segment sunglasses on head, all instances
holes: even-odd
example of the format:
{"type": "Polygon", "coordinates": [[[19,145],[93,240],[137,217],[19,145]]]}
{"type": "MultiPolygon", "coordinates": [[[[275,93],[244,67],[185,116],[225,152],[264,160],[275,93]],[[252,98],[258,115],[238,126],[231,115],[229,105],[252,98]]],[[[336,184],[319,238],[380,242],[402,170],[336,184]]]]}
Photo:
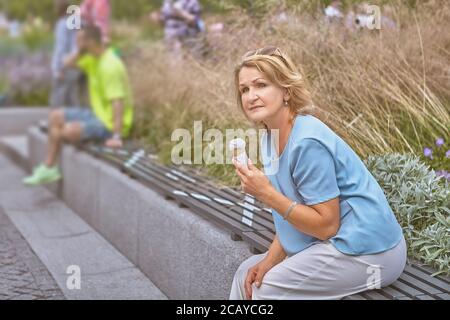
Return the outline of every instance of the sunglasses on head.
{"type": "Polygon", "coordinates": [[[256,55],[276,56],[283,58],[284,58],[283,55],[278,47],[273,46],[269,46],[267,47],[261,48],[254,50],[248,51],[243,57],[243,58],[247,58],[256,55]]]}

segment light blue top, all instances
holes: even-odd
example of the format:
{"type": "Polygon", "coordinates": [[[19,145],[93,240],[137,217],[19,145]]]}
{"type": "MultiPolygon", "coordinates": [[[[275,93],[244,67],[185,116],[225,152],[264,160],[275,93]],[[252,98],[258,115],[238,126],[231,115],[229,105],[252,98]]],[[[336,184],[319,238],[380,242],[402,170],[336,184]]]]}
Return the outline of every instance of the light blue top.
{"type": "MultiPolygon", "coordinates": [[[[386,251],[397,245],[402,237],[402,230],[395,217],[382,189],[361,160],[348,144],[316,117],[308,116],[297,116],[288,141],[279,159],[275,150],[272,135],[270,131],[261,137],[261,153],[265,172],[273,185],[278,191],[290,199],[299,203],[310,206],[339,197],[340,203],[340,218],[341,226],[336,236],[330,239],[331,243],[342,253],[352,255],[374,254],[386,251]]],[[[298,230],[281,216],[277,211],[272,210],[276,231],[281,243],[287,254],[291,256],[305,249],[313,244],[321,241],[298,230]]]]}

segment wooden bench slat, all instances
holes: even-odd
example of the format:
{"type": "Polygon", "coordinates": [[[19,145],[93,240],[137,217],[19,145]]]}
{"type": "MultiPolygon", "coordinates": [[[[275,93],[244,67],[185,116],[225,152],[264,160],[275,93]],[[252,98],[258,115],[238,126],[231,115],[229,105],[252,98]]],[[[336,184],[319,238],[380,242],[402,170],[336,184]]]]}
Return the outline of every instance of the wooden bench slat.
{"type": "Polygon", "coordinates": [[[450,300],[450,294],[448,293],[445,293],[441,294],[437,294],[436,296],[441,299],[446,300],[450,300]]]}
{"type": "Polygon", "coordinates": [[[235,195],[231,195],[227,192],[221,190],[223,189],[211,189],[211,192],[215,193],[217,196],[222,197],[234,203],[236,203],[241,202],[258,208],[262,210],[260,211],[255,213],[265,219],[270,223],[273,225],[273,221],[271,213],[267,212],[260,206],[259,206],[255,203],[249,203],[246,199],[245,194],[240,194],[238,198],[235,195]]]}
{"type": "MultiPolygon", "coordinates": [[[[233,202],[245,202],[245,194],[241,192],[238,192],[233,189],[229,187],[222,187],[215,185],[209,180],[206,179],[201,176],[196,174],[194,170],[187,168],[180,168],[172,165],[168,167],[175,170],[182,171],[188,175],[192,175],[195,179],[208,185],[212,188],[214,188],[210,191],[217,193],[219,195],[224,197],[229,200],[233,202]]],[[[255,198],[255,203],[247,203],[257,207],[261,208],[262,212],[262,216],[269,220],[271,222],[273,222],[271,213],[263,210],[263,204],[255,198]]]]}
{"type": "Polygon", "coordinates": [[[425,272],[417,268],[407,265],[405,268],[405,272],[417,278],[421,279],[429,284],[434,286],[440,289],[440,291],[445,292],[450,292],[450,284],[446,283],[443,281],[435,277],[431,277],[431,274],[425,272]]]}
{"type": "MultiPolygon", "coordinates": [[[[438,270],[435,270],[430,266],[418,261],[413,260],[410,262],[412,262],[410,266],[414,269],[421,271],[426,274],[430,275],[435,273],[438,270]]],[[[447,284],[450,284],[450,275],[446,275],[440,274],[432,278],[434,278],[440,280],[447,284]]]]}
{"type": "MultiPolygon", "coordinates": [[[[151,187],[156,187],[161,193],[174,198],[199,212],[202,215],[213,220],[234,232],[259,251],[265,252],[272,242],[275,232],[271,213],[263,209],[263,204],[255,199],[254,203],[248,202],[245,194],[228,187],[219,187],[193,170],[172,166],[164,166],[146,157],[139,158],[133,167],[125,169],[125,163],[135,154],[131,149],[119,152],[103,149],[101,146],[88,147],[87,151],[132,174],[137,175],[140,180],[151,187]],[[234,205],[213,201],[203,201],[190,197],[177,196],[172,193],[173,189],[182,191],[188,194],[193,193],[201,194],[211,199],[220,198],[232,202],[234,205]],[[243,215],[240,211],[245,209],[246,205],[250,205],[261,210],[247,210],[253,213],[253,223],[256,224],[256,229],[243,223],[241,219],[243,215]],[[173,169],[180,172],[179,180],[168,176],[173,169]],[[192,185],[192,180],[200,183],[192,185]],[[185,182],[183,175],[187,177],[185,182]]],[[[407,265],[399,280],[390,286],[379,290],[372,290],[343,298],[346,300],[385,300],[389,299],[404,300],[410,300],[414,299],[427,300],[441,299],[450,300],[450,278],[443,276],[431,277],[431,273],[436,271],[425,265],[407,265]]]]}
{"type": "MultiPolygon", "coordinates": [[[[261,217],[260,212],[256,212],[248,209],[246,209],[254,215],[252,221],[257,224],[252,226],[252,227],[258,230],[272,229],[274,226],[273,222],[270,221],[261,217]]],[[[179,181],[182,186],[192,191],[189,192],[201,192],[212,199],[216,197],[222,197],[210,189],[205,188],[200,184],[193,185],[190,183],[183,181],[179,181]]],[[[142,166],[149,170],[156,172],[162,176],[166,177],[165,174],[170,172],[161,168],[156,165],[146,165],[140,162],[135,165],[142,166]]],[[[243,212],[244,208],[236,203],[236,207],[230,207],[214,202],[219,206],[223,207],[223,210],[232,211],[239,215],[243,216],[243,212]]]]}
{"type": "Polygon", "coordinates": [[[433,297],[428,295],[420,295],[415,297],[418,299],[421,300],[437,300],[433,297]]]}
{"type": "Polygon", "coordinates": [[[271,242],[254,232],[243,232],[242,235],[243,239],[246,239],[251,240],[252,244],[253,245],[261,252],[266,252],[271,243],[271,242]]]}
{"type": "Polygon", "coordinates": [[[410,285],[418,288],[428,294],[434,295],[435,294],[443,293],[442,291],[435,288],[425,283],[423,278],[419,279],[413,277],[405,273],[403,273],[400,277],[400,279],[404,280],[406,282],[410,285]]]}
{"type": "Polygon", "coordinates": [[[405,296],[405,294],[395,289],[391,286],[387,287],[386,287],[382,289],[381,290],[386,294],[390,296],[388,297],[392,297],[390,298],[396,300],[398,299],[405,296]]]}
{"type": "Polygon", "coordinates": [[[363,296],[370,300],[389,300],[388,298],[377,291],[373,290],[369,290],[371,291],[366,291],[361,293],[363,296]]]}
{"type": "Polygon", "coordinates": [[[263,236],[267,237],[270,241],[274,241],[273,240],[275,236],[275,232],[269,231],[263,231],[265,230],[258,232],[261,233],[263,236]]]}
{"type": "Polygon", "coordinates": [[[347,300],[366,300],[368,299],[363,296],[359,294],[355,294],[355,295],[348,296],[342,299],[347,300]]]}
{"type": "MultiPolygon", "coordinates": [[[[189,206],[199,211],[198,213],[202,215],[207,218],[213,219],[217,222],[223,225],[225,224],[230,230],[239,234],[245,231],[251,231],[252,229],[237,221],[221,213],[218,213],[210,208],[200,201],[192,198],[182,197],[180,195],[179,200],[189,206]]],[[[132,168],[129,168],[130,173],[134,174],[136,178],[151,188],[156,188],[162,191],[163,194],[176,198],[177,196],[172,193],[173,188],[171,187],[168,188],[162,184],[158,184],[153,181],[147,177],[146,179],[142,179],[143,175],[145,178],[145,173],[139,172],[132,168]]]]}
{"type": "MultiPolygon", "coordinates": [[[[136,165],[128,169],[135,171],[138,175],[139,173],[148,175],[148,176],[153,178],[160,182],[162,182],[169,186],[170,186],[170,190],[178,190],[183,191],[188,193],[192,193],[197,190],[191,188],[188,190],[181,188],[173,181],[166,177],[162,175],[158,175],[153,172],[149,170],[138,170],[140,169],[138,165],[136,165]]],[[[214,210],[223,215],[223,217],[233,217],[233,218],[237,224],[241,224],[240,220],[241,216],[232,212],[228,212],[229,214],[222,212],[222,207],[218,205],[213,201],[205,202],[200,201],[202,200],[194,200],[211,209],[208,210],[214,210]]],[[[188,202],[187,205],[193,199],[190,197],[180,197],[180,202],[188,202]]],[[[249,231],[253,229],[243,224],[242,225],[241,230],[249,231]]],[[[168,195],[173,196],[173,192],[168,192],[168,195]]],[[[221,217],[218,214],[217,217],[221,217]]]]}
{"type": "Polygon", "coordinates": [[[402,282],[400,281],[402,280],[397,280],[391,285],[393,288],[405,293],[405,295],[412,297],[414,297],[418,295],[423,295],[424,293],[402,282]]]}

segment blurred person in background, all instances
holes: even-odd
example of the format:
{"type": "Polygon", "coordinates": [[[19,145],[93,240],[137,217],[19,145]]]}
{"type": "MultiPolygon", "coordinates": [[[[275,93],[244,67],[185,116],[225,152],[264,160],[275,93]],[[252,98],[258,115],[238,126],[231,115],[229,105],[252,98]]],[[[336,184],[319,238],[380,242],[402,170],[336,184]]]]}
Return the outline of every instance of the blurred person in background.
{"type": "Polygon", "coordinates": [[[178,55],[181,55],[181,49],[184,45],[195,50],[199,42],[199,36],[201,32],[205,31],[204,21],[201,18],[201,7],[198,0],[164,0],[161,10],[150,13],[150,19],[156,23],[160,23],[164,25],[165,41],[169,51],[178,55]]]}
{"type": "Polygon", "coordinates": [[[8,30],[9,26],[9,22],[5,13],[1,11],[0,12],[0,31],[4,31],[8,30]]]}
{"type": "Polygon", "coordinates": [[[342,12],[342,2],[338,0],[336,0],[331,2],[329,6],[326,7],[324,11],[326,19],[327,22],[330,23],[342,20],[344,16],[342,12]]]}
{"type": "Polygon", "coordinates": [[[110,29],[111,9],[110,0],[84,0],[80,6],[81,10],[81,15],[83,24],[94,25],[100,28],[102,35],[102,41],[107,45],[110,41],[110,29]]]}
{"type": "Polygon", "coordinates": [[[76,43],[76,34],[77,30],[73,29],[72,30],[67,27],[67,21],[69,17],[67,13],[67,9],[70,4],[70,0],[54,0],[55,10],[58,17],[55,27],[55,44],[52,57],[51,70],[52,68],[52,90],[50,100],[50,107],[59,107],[63,106],[68,107],[80,106],[79,91],[79,86],[80,70],[73,68],[67,69],[63,69],[64,59],[77,50],[76,43]]]}
{"type": "Polygon", "coordinates": [[[97,140],[104,141],[106,146],[112,148],[119,148],[123,146],[122,138],[127,137],[130,133],[133,121],[133,105],[131,90],[126,69],[121,59],[117,56],[112,48],[108,48],[102,41],[102,32],[96,25],[85,25],[77,34],[77,45],[78,51],[66,59],[64,64],[66,68],[78,66],[87,76],[89,89],[90,103],[90,108],[61,108],[51,111],[49,117],[48,144],[46,161],[34,169],[32,175],[23,180],[24,184],[32,186],[55,182],[61,179],[62,175],[57,165],[57,161],[60,153],[62,142],[76,143],[91,140],[97,140]]]}

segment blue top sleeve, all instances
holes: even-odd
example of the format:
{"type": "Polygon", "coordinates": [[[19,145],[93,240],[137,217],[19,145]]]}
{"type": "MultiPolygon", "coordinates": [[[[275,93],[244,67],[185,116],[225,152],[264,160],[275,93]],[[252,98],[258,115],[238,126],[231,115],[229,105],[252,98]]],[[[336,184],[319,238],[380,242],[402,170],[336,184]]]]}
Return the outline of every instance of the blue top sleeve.
{"type": "Polygon", "coordinates": [[[322,143],[317,140],[309,138],[305,138],[300,141],[297,150],[293,165],[293,180],[297,190],[304,200],[306,205],[313,205],[325,202],[333,199],[339,196],[340,192],[337,181],[334,160],[331,154],[322,143]]]}

